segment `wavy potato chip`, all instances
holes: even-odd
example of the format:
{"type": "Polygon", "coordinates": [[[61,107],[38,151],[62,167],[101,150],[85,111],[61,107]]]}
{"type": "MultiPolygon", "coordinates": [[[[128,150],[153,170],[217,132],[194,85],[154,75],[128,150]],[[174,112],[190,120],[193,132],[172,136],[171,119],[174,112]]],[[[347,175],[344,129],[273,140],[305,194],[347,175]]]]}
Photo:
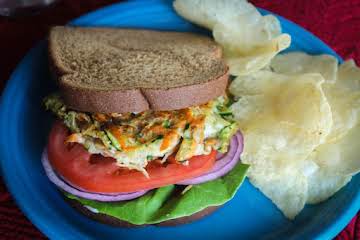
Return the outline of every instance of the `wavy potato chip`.
{"type": "Polygon", "coordinates": [[[240,26],[225,25],[221,23],[216,24],[213,30],[213,35],[216,42],[223,46],[225,58],[229,66],[230,74],[235,75],[245,75],[253,73],[265,67],[277,53],[289,47],[292,38],[287,34],[281,34],[281,28],[277,18],[271,15],[268,15],[261,18],[257,21],[250,21],[245,18],[236,22],[243,24],[240,26]],[[238,29],[237,31],[233,29],[238,29]]]}
{"type": "Polygon", "coordinates": [[[296,170],[291,172],[283,171],[276,172],[276,174],[272,174],[256,173],[255,172],[249,173],[249,178],[251,183],[258,188],[282,211],[287,218],[292,219],[304,208],[307,198],[308,189],[306,177],[296,170]]]}
{"type": "Polygon", "coordinates": [[[325,78],[325,84],[322,85],[325,95],[331,107],[333,120],[333,124],[331,132],[327,138],[327,141],[335,141],[345,135],[357,122],[357,117],[360,106],[360,92],[353,92],[357,89],[360,90],[360,70],[356,68],[355,63],[351,60],[344,63],[338,68],[338,63],[335,57],[328,55],[310,55],[300,52],[293,52],[285,54],[277,55],[271,62],[270,67],[274,72],[288,74],[319,73],[325,78]]]}
{"type": "Polygon", "coordinates": [[[286,34],[283,34],[279,36],[256,48],[251,52],[244,54],[238,53],[237,55],[235,51],[228,50],[225,46],[224,52],[226,61],[229,66],[229,73],[235,76],[242,75],[246,75],[254,73],[259,70],[266,67],[273,57],[279,52],[289,47],[291,40],[290,36],[286,34]]]}
{"type": "Polygon", "coordinates": [[[324,80],[321,75],[317,74],[289,75],[278,74],[267,71],[260,71],[250,76],[239,76],[232,82],[229,88],[230,92],[241,99],[231,106],[235,119],[239,121],[240,127],[245,131],[248,129],[256,130],[256,129],[276,127],[280,123],[283,127],[288,126],[294,130],[293,137],[297,138],[304,137],[309,137],[314,144],[317,145],[322,142],[330,132],[332,125],[332,121],[331,110],[321,87],[324,80]]]}
{"type": "Polygon", "coordinates": [[[333,122],[334,122],[332,130],[326,141],[331,142],[336,141],[347,134],[349,130],[359,123],[360,101],[360,70],[355,64],[352,60],[351,60],[341,64],[337,73],[337,80],[332,84],[324,84],[324,91],[326,96],[329,101],[333,114],[333,122]]]}
{"type": "MultiPolygon", "coordinates": [[[[360,139],[359,117],[360,105],[360,70],[353,61],[350,60],[341,65],[336,73],[335,81],[329,81],[322,85],[326,97],[330,105],[332,113],[333,123],[330,133],[327,137],[325,143],[316,148],[311,160],[317,163],[321,169],[325,169],[329,174],[338,175],[347,175],[357,173],[360,168],[360,158],[357,156],[359,152],[360,146],[357,139],[360,139]]],[[[281,56],[277,56],[273,61],[271,65],[275,71],[287,72],[286,68],[290,66],[297,67],[296,73],[302,73],[308,71],[311,67],[307,64],[311,63],[320,66],[319,71],[326,69],[333,68],[334,61],[330,61],[329,58],[322,56],[312,56],[300,53],[294,53],[281,56]]],[[[322,75],[326,75],[326,71],[322,71],[322,75]]],[[[315,70],[314,67],[311,71],[315,70]]]]}
{"type": "MultiPolygon", "coordinates": [[[[231,106],[235,118],[238,122],[244,136],[245,143],[242,155],[242,162],[250,164],[249,174],[255,178],[259,175],[265,175],[270,178],[276,178],[277,172],[291,172],[295,169],[303,174],[314,171],[309,166],[305,166],[305,161],[315,148],[326,139],[326,135],[330,132],[332,123],[331,110],[320,85],[324,82],[320,74],[286,75],[278,74],[267,71],[260,71],[250,76],[240,76],[235,79],[230,86],[230,91],[241,98],[231,106]]],[[[262,187],[258,187],[263,191],[262,187]]]]}
{"type": "Polygon", "coordinates": [[[241,157],[242,161],[243,162],[251,165],[249,172],[255,171],[259,173],[261,172],[268,175],[275,174],[279,171],[290,171],[294,169],[303,169],[303,162],[313,150],[316,144],[308,135],[303,140],[296,137],[298,135],[307,134],[298,129],[295,129],[291,126],[287,126],[282,124],[278,124],[272,128],[268,128],[268,126],[255,130],[252,127],[250,131],[243,131],[245,141],[244,150],[241,157]]]}
{"type": "Polygon", "coordinates": [[[320,73],[324,78],[326,82],[335,82],[337,77],[338,66],[338,62],[336,58],[330,55],[325,54],[319,55],[311,55],[301,52],[289,52],[291,53],[280,54],[273,58],[270,64],[271,69],[275,72],[279,73],[290,74],[317,73],[320,73]]]}
{"type": "Polygon", "coordinates": [[[229,24],[233,24],[236,17],[240,15],[247,15],[250,17],[246,21],[258,21],[261,17],[261,15],[252,4],[249,3],[245,0],[176,0],[173,4],[174,8],[178,14],[182,16],[186,19],[206,28],[212,30],[217,23],[229,24]]]}
{"type": "Polygon", "coordinates": [[[274,48],[272,45],[268,46],[269,41],[276,37],[280,36],[281,32],[281,27],[277,18],[271,15],[256,17],[256,20],[253,19],[254,13],[250,12],[245,14],[239,15],[231,22],[227,23],[219,22],[214,26],[213,31],[214,39],[224,47],[227,55],[232,56],[237,56],[242,55],[244,57],[253,53],[262,53],[270,50],[274,52],[274,48]],[[241,30],[238,30],[240,23],[241,25],[241,30]],[[253,48],[257,45],[257,49],[253,48]]]}
{"type": "Polygon", "coordinates": [[[339,66],[336,58],[329,55],[310,55],[299,52],[276,55],[282,50],[288,47],[291,42],[290,35],[282,34],[279,21],[272,15],[262,16],[253,5],[244,0],[175,0],[174,7],[181,16],[212,31],[215,41],[221,45],[231,74],[237,76],[228,89],[238,99],[230,107],[243,133],[245,142],[241,161],[251,165],[248,176],[252,184],[260,189],[288,218],[293,219],[303,208],[306,203],[314,204],[326,200],[349,182],[352,175],[360,171],[359,149],[360,129],[359,117],[360,103],[360,70],[352,59],[339,66]]]}
{"type": "Polygon", "coordinates": [[[330,174],[337,175],[352,175],[358,173],[360,170],[360,158],[359,154],[360,144],[360,125],[358,124],[347,132],[347,134],[335,142],[327,143],[321,145],[317,147],[313,155],[311,156],[313,161],[319,165],[319,167],[325,170],[330,174]]]}
{"type": "Polygon", "coordinates": [[[323,90],[331,108],[333,123],[331,130],[324,143],[318,146],[307,158],[306,162],[313,162],[317,164],[318,169],[307,176],[309,187],[307,202],[314,204],[325,200],[330,197],[351,180],[351,175],[360,171],[360,162],[359,153],[360,145],[359,141],[360,137],[359,113],[360,107],[360,70],[352,60],[346,62],[338,67],[336,59],[325,55],[313,56],[302,53],[288,53],[290,54],[278,55],[272,61],[270,67],[273,71],[288,74],[298,74],[310,72],[318,72],[323,75],[326,81],[322,86],[323,90]]]}
{"type": "Polygon", "coordinates": [[[322,169],[318,169],[320,170],[314,172],[314,173],[307,177],[308,190],[306,203],[312,204],[316,204],[322,202],[326,200],[333,195],[344,186],[351,180],[351,176],[335,175],[329,173],[322,169]]]}
{"type": "Polygon", "coordinates": [[[244,75],[255,72],[260,69],[265,67],[276,54],[290,45],[291,39],[289,35],[285,34],[281,34],[281,27],[277,18],[271,15],[262,16],[253,5],[244,0],[176,0],[173,5],[178,14],[191,21],[212,30],[215,41],[219,43],[223,48],[225,58],[229,66],[230,74],[235,75],[244,75]]]}
{"type": "Polygon", "coordinates": [[[326,140],[328,142],[333,142],[345,136],[351,128],[358,124],[359,119],[360,103],[360,91],[356,92],[350,91],[342,87],[337,83],[325,84],[323,86],[324,92],[328,100],[331,107],[333,119],[333,125],[331,131],[326,140]]]}
{"type": "Polygon", "coordinates": [[[321,86],[324,82],[323,77],[319,74],[284,75],[262,70],[248,76],[237,76],[229,87],[230,92],[240,98],[231,107],[235,118],[243,132],[245,143],[241,159],[245,163],[251,164],[248,174],[251,183],[258,188],[290,219],[294,218],[303,208],[307,200],[308,189],[307,184],[307,177],[317,171],[318,166],[307,159],[316,147],[324,141],[331,130],[332,122],[331,110],[321,86]]]}
{"type": "Polygon", "coordinates": [[[360,68],[356,66],[355,62],[353,60],[349,60],[340,65],[338,72],[337,81],[338,82],[336,82],[338,86],[346,89],[350,91],[360,91],[360,68]]]}

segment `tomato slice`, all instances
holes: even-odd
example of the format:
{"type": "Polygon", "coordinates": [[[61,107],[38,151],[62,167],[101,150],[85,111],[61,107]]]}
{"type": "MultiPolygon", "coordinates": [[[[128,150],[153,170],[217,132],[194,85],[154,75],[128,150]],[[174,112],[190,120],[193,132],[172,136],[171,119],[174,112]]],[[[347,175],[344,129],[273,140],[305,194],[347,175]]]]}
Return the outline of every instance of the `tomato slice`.
{"type": "Polygon", "coordinates": [[[208,171],[213,167],[216,157],[216,151],[212,151],[209,155],[203,155],[192,157],[187,166],[178,163],[160,164],[155,161],[150,162],[146,169],[150,178],[145,177],[141,172],[134,170],[125,170],[116,165],[115,159],[98,155],[91,155],[81,144],[64,144],[65,140],[69,133],[66,127],[60,122],[56,122],[53,126],[49,137],[48,150],[48,158],[55,171],[72,184],[77,187],[90,192],[107,193],[122,193],[157,188],[202,175],[208,171]]]}

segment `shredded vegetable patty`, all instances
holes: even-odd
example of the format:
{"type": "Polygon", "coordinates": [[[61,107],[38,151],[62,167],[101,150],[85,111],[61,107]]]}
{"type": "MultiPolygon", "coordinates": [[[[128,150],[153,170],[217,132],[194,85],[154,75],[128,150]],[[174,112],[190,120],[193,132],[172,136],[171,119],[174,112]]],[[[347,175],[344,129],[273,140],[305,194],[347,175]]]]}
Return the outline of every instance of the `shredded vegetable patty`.
{"type": "Polygon", "coordinates": [[[236,123],[231,120],[232,114],[228,108],[228,99],[225,97],[220,97],[203,105],[179,110],[167,111],[147,111],[139,113],[128,113],[124,114],[112,113],[111,114],[78,112],[70,109],[66,106],[59,95],[54,94],[45,98],[44,102],[47,109],[52,111],[70,129],[71,133],[67,139],[67,142],[74,142],[82,144],[90,153],[115,158],[119,166],[138,170],[146,173],[145,168],[148,162],[157,159],[161,158],[162,162],[166,162],[168,156],[175,153],[175,160],[186,165],[186,160],[197,155],[208,154],[214,149],[220,152],[226,152],[232,135],[237,131],[236,123]]]}

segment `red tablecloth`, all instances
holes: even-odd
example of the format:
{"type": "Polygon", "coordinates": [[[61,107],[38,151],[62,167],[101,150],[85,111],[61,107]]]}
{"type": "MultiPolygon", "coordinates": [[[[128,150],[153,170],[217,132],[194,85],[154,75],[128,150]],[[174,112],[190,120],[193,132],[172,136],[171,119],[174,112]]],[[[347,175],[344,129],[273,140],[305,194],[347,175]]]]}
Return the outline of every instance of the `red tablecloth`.
{"type": "MultiPolygon", "coordinates": [[[[304,1],[294,0],[251,0],[255,5],[270,10],[295,22],[312,32],[328,44],[345,59],[349,58],[353,58],[360,64],[360,0],[308,0],[304,1]]],[[[4,86],[11,72],[27,51],[40,39],[44,38],[48,30],[49,26],[63,24],[69,20],[82,14],[117,1],[111,0],[80,0],[76,1],[64,0],[58,3],[54,6],[45,10],[36,16],[14,19],[10,19],[0,18],[0,91],[4,86]]],[[[15,204],[11,196],[0,179],[0,239],[41,239],[45,238],[24,216],[15,204]]],[[[360,239],[360,217],[354,217],[347,227],[340,233],[337,239],[360,239]]]]}

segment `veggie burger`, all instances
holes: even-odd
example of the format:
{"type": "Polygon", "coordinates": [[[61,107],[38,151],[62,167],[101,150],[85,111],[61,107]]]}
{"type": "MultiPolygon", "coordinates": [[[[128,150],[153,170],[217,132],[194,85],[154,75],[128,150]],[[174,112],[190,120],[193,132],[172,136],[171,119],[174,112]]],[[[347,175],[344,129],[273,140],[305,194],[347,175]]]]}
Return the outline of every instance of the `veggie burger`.
{"type": "Polygon", "coordinates": [[[239,162],[243,144],[243,139],[228,107],[231,101],[226,92],[228,81],[228,68],[222,58],[221,48],[208,37],[189,33],[166,32],[142,30],[99,28],[53,27],[48,35],[50,67],[60,91],[45,97],[44,104],[57,118],[51,130],[47,147],[43,155],[42,160],[47,176],[61,191],[68,202],[83,213],[99,221],[121,226],[155,224],[181,224],[203,217],[232,198],[243,181],[248,166],[239,162]]]}

